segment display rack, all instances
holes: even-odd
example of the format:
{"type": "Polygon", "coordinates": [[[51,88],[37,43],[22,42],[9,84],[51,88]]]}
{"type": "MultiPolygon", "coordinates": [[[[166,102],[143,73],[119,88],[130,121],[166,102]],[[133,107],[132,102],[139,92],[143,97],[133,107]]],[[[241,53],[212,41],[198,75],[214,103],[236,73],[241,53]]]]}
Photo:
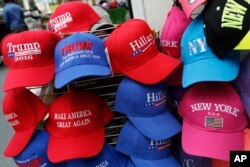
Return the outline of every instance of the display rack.
{"type": "MultiPolygon", "coordinates": [[[[42,99],[44,103],[49,105],[55,98],[72,90],[84,90],[99,96],[103,98],[106,102],[110,109],[114,113],[114,117],[110,123],[105,126],[105,142],[112,145],[116,145],[117,141],[120,131],[124,124],[127,120],[127,116],[121,113],[115,112],[114,109],[115,97],[118,87],[120,83],[124,77],[124,75],[113,75],[105,77],[90,77],[88,78],[84,77],[75,81],[69,83],[64,87],[60,89],[54,89],[54,83],[52,82],[44,86],[36,87],[29,87],[30,91],[31,91],[42,99]]],[[[93,33],[100,38],[108,37],[109,35],[114,29],[108,28],[97,30],[93,33]],[[107,34],[99,33],[105,31],[110,32],[107,34]]],[[[156,40],[158,47],[159,41],[159,32],[152,30],[156,40]]],[[[63,34],[62,37],[64,38],[72,34],[63,34]]],[[[87,33],[92,33],[91,31],[87,33]]]]}

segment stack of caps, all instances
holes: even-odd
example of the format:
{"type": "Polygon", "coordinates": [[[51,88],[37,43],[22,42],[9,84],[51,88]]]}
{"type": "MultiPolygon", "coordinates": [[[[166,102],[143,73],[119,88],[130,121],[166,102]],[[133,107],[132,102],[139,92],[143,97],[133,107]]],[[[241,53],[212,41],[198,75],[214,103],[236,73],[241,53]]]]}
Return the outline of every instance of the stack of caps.
{"type": "Polygon", "coordinates": [[[33,31],[26,31],[19,33],[7,35],[1,42],[1,49],[3,56],[4,62],[8,69],[6,77],[3,85],[3,89],[6,93],[2,102],[3,108],[3,113],[6,119],[14,129],[14,134],[3,153],[7,157],[12,157],[18,166],[64,166],[64,163],[56,164],[49,161],[47,157],[47,144],[48,134],[37,132],[35,131],[40,124],[45,118],[48,113],[48,108],[40,98],[24,87],[43,86],[53,81],[55,68],[54,61],[54,51],[56,44],[62,39],[55,33],[44,30],[35,30],[33,31]]]}
{"type": "Polygon", "coordinates": [[[162,140],[167,139],[173,136],[181,131],[181,126],[179,123],[172,115],[169,111],[167,105],[167,101],[166,88],[164,84],[160,83],[152,85],[145,85],[137,82],[126,77],[125,77],[120,84],[116,93],[114,109],[117,112],[125,114],[134,126],[143,134],[149,138],[157,140],[162,140]]]}
{"type": "Polygon", "coordinates": [[[106,59],[106,54],[104,50],[104,38],[114,29],[114,26],[110,20],[108,13],[103,9],[97,6],[92,7],[87,3],[73,1],[60,4],[55,11],[51,16],[49,22],[50,29],[55,32],[59,34],[65,34],[70,35],[58,43],[55,49],[55,88],[59,89],[60,88],[73,81],[81,79],[83,77],[87,77],[108,76],[111,74],[108,63],[106,59]],[[96,34],[101,37],[99,38],[96,35],[85,33],[89,31],[96,34]]]}
{"type": "Polygon", "coordinates": [[[170,113],[167,106],[166,86],[161,82],[167,77],[180,65],[180,61],[176,59],[159,52],[157,48],[154,36],[150,28],[145,21],[138,19],[131,19],[120,25],[112,32],[106,42],[107,50],[109,57],[110,65],[113,74],[123,74],[127,76],[121,81],[116,94],[114,110],[127,116],[130,122],[127,122],[122,129],[117,146],[117,150],[131,157],[139,158],[137,160],[129,161],[128,166],[134,163],[137,166],[165,166],[167,161],[171,162],[172,166],[181,166],[171,155],[171,150],[166,148],[170,146],[169,139],[181,131],[181,126],[177,120],[170,113]],[[158,147],[158,144],[164,151],[157,153],[158,147]],[[138,147],[142,148],[138,152],[138,157],[133,152],[137,151],[138,147]],[[157,143],[153,142],[151,148],[149,147],[151,141],[156,141],[157,143]],[[136,135],[137,137],[133,139],[130,137],[136,135]]]}
{"type": "MultiPolygon", "coordinates": [[[[115,103],[114,110],[121,113],[125,114],[129,120],[123,128],[121,132],[119,137],[119,141],[117,146],[117,150],[131,157],[135,156],[136,159],[136,152],[133,156],[134,151],[138,151],[138,158],[142,160],[149,160],[153,162],[145,162],[145,165],[149,166],[158,163],[157,160],[167,158],[171,152],[169,148],[168,151],[164,151],[158,153],[157,150],[162,150],[155,146],[165,148],[165,145],[169,146],[169,141],[171,137],[175,135],[181,131],[181,126],[176,119],[172,116],[167,107],[166,86],[162,83],[151,85],[145,85],[125,77],[119,85],[115,99],[115,103]],[[152,150],[149,146],[151,141],[155,141],[152,143],[152,150]],[[139,146],[143,150],[136,150],[139,146]],[[153,157],[154,153],[157,153],[157,154],[153,157]],[[139,153],[143,151],[142,155],[139,153]],[[156,141],[158,143],[153,143],[156,141]]],[[[162,165],[166,163],[164,159],[163,162],[158,162],[162,165]]],[[[137,162],[136,166],[144,165],[137,162]]],[[[175,165],[178,162],[173,162],[175,165]]],[[[170,159],[171,162],[175,160],[170,159]]]]}
{"type": "MultiPolygon", "coordinates": [[[[185,152],[192,155],[217,159],[225,161],[229,161],[230,150],[243,150],[244,139],[243,134],[248,122],[243,104],[240,98],[233,87],[228,82],[232,81],[237,77],[235,84],[239,91],[247,111],[249,107],[248,100],[249,92],[247,86],[247,67],[248,63],[246,58],[241,64],[242,68],[240,70],[240,52],[236,50],[250,50],[249,40],[250,18],[250,1],[232,0],[213,1],[199,0],[180,0],[184,12],[189,19],[193,19],[190,24],[186,27],[181,39],[181,58],[183,65],[182,82],[182,86],[189,89],[185,94],[180,103],[179,112],[183,119],[182,146],[185,152]],[[232,137],[235,141],[233,143],[229,142],[232,137]],[[213,143],[213,145],[208,145],[208,143],[213,143]]],[[[171,49],[163,48],[165,51],[174,53],[171,49]]],[[[220,161],[212,161],[212,165],[219,164],[220,161]]],[[[172,78],[167,78],[167,84],[171,84],[169,80],[174,81],[172,78]]],[[[172,43],[166,43],[171,46],[172,43]]],[[[171,18],[166,21],[171,21],[171,18]]]]}
{"type": "Polygon", "coordinates": [[[15,163],[19,166],[43,166],[45,165],[51,167],[64,167],[66,163],[53,163],[48,160],[47,153],[47,148],[49,136],[47,132],[40,130],[36,130],[36,129],[44,119],[48,111],[48,107],[35,95],[26,88],[16,88],[7,92],[3,100],[3,113],[5,117],[10,124],[13,128],[15,132],[4,151],[4,155],[7,157],[12,157],[15,163]]]}

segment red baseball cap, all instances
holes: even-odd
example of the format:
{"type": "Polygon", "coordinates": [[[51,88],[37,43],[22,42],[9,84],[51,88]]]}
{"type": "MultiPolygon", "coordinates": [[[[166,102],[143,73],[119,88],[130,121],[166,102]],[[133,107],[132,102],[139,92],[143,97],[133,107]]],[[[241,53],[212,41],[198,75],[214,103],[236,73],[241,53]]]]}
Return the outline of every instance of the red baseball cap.
{"type": "Polygon", "coordinates": [[[101,150],[104,144],[104,126],[113,119],[113,114],[110,110],[105,101],[98,96],[82,91],[72,91],[62,95],[53,101],[50,107],[50,114],[49,118],[45,122],[45,129],[49,132],[50,136],[48,147],[48,157],[51,162],[60,162],[66,160],[77,158],[85,158],[94,156],[98,154],[101,150]]]}
{"type": "Polygon", "coordinates": [[[189,154],[229,161],[230,153],[231,150],[243,150],[244,146],[244,130],[248,124],[248,119],[242,102],[239,96],[230,83],[216,82],[203,82],[195,85],[186,92],[180,103],[178,111],[183,118],[182,139],[183,150],[189,154]]]}
{"type": "Polygon", "coordinates": [[[54,64],[54,50],[57,43],[61,38],[56,34],[52,32],[44,30],[34,30],[32,31],[26,31],[19,33],[9,35],[4,38],[2,42],[2,52],[3,56],[4,64],[9,68],[3,85],[3,91],[7,91],[14,88],[21,87],[38,86],[46,84],[53,80],[54,73],[55,69],[54,64]]]}
{"type": "Polygon", "coordinates": [[[34,133],[36,128],[43,119],[48,111],[48,107],[34,94],[25,88],[17,88],[7,92],[3,99],[3,113],[6,119],[13,128],[15,132],[5,149],[3,154],[7,157],[12,157],[17,155],[22,152],[22,151],[26,146],[34,133]]]}
{"type": "Polygon", "coordinates": [[[91,26],[98,22],[101,18],[99,16],[88,3],[76,1],[69,1],[71,2],[66,2],[59,5],[54,12],[50,17],[49,22],[49,29],[57,33],[67,33],[90,31],[91,26]]]}
{"type": "Polygon", "coordinates": [[[141,83],[148,84],[153,84],[157,83],[161,81],[169,75],[179,64],[180,66],[180,61],[173,58],[158,51],[155,40],[154,36],[148,24],[144,20],[138,19],[131,19],[118,26],[110,35],[106,42],[107,49],[108,55],[109,53],[110,64],[113,74],[124,74],[129,77],[141,83]]]}

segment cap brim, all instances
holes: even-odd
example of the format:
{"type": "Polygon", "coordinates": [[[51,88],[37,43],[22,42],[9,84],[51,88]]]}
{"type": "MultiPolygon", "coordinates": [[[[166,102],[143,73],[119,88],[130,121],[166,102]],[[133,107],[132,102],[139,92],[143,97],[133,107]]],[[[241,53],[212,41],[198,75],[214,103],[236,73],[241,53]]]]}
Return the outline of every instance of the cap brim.
{"type": "Polygon", "coordinates": [[[88,135],[78,137],[74,138],[73,137],[69,138],[56,137],[50,134],[50,138],[48,144],[48,157],[50,161],[55,163],[67,160],[78,158],[87,158],[92,157],[100,153],[104,144],[104,128],[101,128],[92,133],[88,135]]]}
{"type": "Polygon", "coordinates": [[[183,73],[182,84],[184,88],[185,88],[193,84],[198,82],[211,81],[219,81],[224,82],[231,81],[236,78],[237,75],[239,71],[240,60],[240,56],[236,55],[230,55],[226,56],[221,59],[217,58],[205,59],[193,62],[194,63],[185,64],[183,68],[183,73]]]}
{"type": "Polygon", "coordinates": [[[16,156],[21,153],[24,148],[26,147],[30,140],[34,132],[35,132],[36,126],[33,127],[21,133],[15,133],[8,144],[3,153],[5,157],[11,157],[16,156]]]}
{"type": "Polygon", "coordinates": [[[181,164],[173,157],[175,156],[170,155],[169,156],[163,159],[151,160],[138,159],[136,158],[131,157],[132,160],[135,165],[135,166],[142,167],[161,167],[165,166],[174,167],[181,167],[181,164]]]}
{"type": "Polygon", "coordinates": [[[112,31],[115,27],[115,25],[111,23],[109,23],[105,21],[102,20],[98,22],[91,27],[90,31],[93,33],[100,31],[104,30],[102,31],[112,32],[112,31]]]}
{"type": "Polygon", "coordinates": [[[206,131],[196,128],[193,127],[184,121],[183,120],[182,141],[182,145],[185,152],[189,154],[194,155],[205,157],[213,158],[223,160],[229,161],[230,155],[230,151],[235,150],[243,150],[244,146],[244,135],[242,130],[242,132],[230,133],[212,132],[206,131]],[[233,138],[233,143],[232,141],[233,138]]]}
{"type": "Polygon", "coordinates": [[[51,65],[40,67],[18,68],[20,69],[9,69],[6,75],[6,77],[3,86],[3,91],[5,91],[5,92],[14,88],[23,87],[37,86],[41,86],[47,84],[51,81],[53,80],[54,74],[54,64],[51,64],[51,65]]]}
{"type": "Polygon", "coordinates": [[[184,11],[188,18],[192,18],[191,17],[193,14],[198,15],[195,11],[198,10],[199,14],[204,8],[204,4],[203,6],[200,6],[206,2],[206,0],[199,0],[195,1],[191,4],[189,4],[190,2],[186,0],[181,0],[181,3],[184,11]]]}
{"type": "Polygon", "coordinates": [[[235,50],[250,50],[250,29],[248,32],[240,42],[234,49],[235,50]]]}
{"type": "Polygon", "coordinates": [[[164,79],[169,75],[179,66],[181,62],[178,60],[159,52],[158,54],[151,59],[137,68],[134,69],[129,71],[125,72],[125,75],[141,83],[148,84],[154,84],[158,83],[164,79]]]}
{"type": "Polygon", "coordinates": [[[172,116],[170,112],[165,112],[164,114],[153,117],[144,118],[140,117],[134,117],[128,116],[129,119],[136,128],[143,134],[147,137],[151,139],[158,140],[162,140],[167,139],[175,135],[181,131],[181,124],[172,116]]]}
{"type": "Polygon", "coordinates": [[[55,75],[55,87],[57,88],[61,88],[70,82],[80,78],[82,77],[99,76],[109,76],[111,73],[110,69],[108,66],[94,65],[80,65],[72,67],[71,67],[59,72],[55,75]]]}

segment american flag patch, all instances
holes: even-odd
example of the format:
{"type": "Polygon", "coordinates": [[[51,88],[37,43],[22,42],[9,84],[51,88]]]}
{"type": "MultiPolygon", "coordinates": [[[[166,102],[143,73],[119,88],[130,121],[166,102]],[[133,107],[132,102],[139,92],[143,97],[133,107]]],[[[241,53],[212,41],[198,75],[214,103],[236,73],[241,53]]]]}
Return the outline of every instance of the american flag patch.
{"type": "Polygon", "coordinates": [[[206,116],[205,119],[205,127],[214,128],[223,128],[223,118],[219,117],[214,117],[206,116]]]}

